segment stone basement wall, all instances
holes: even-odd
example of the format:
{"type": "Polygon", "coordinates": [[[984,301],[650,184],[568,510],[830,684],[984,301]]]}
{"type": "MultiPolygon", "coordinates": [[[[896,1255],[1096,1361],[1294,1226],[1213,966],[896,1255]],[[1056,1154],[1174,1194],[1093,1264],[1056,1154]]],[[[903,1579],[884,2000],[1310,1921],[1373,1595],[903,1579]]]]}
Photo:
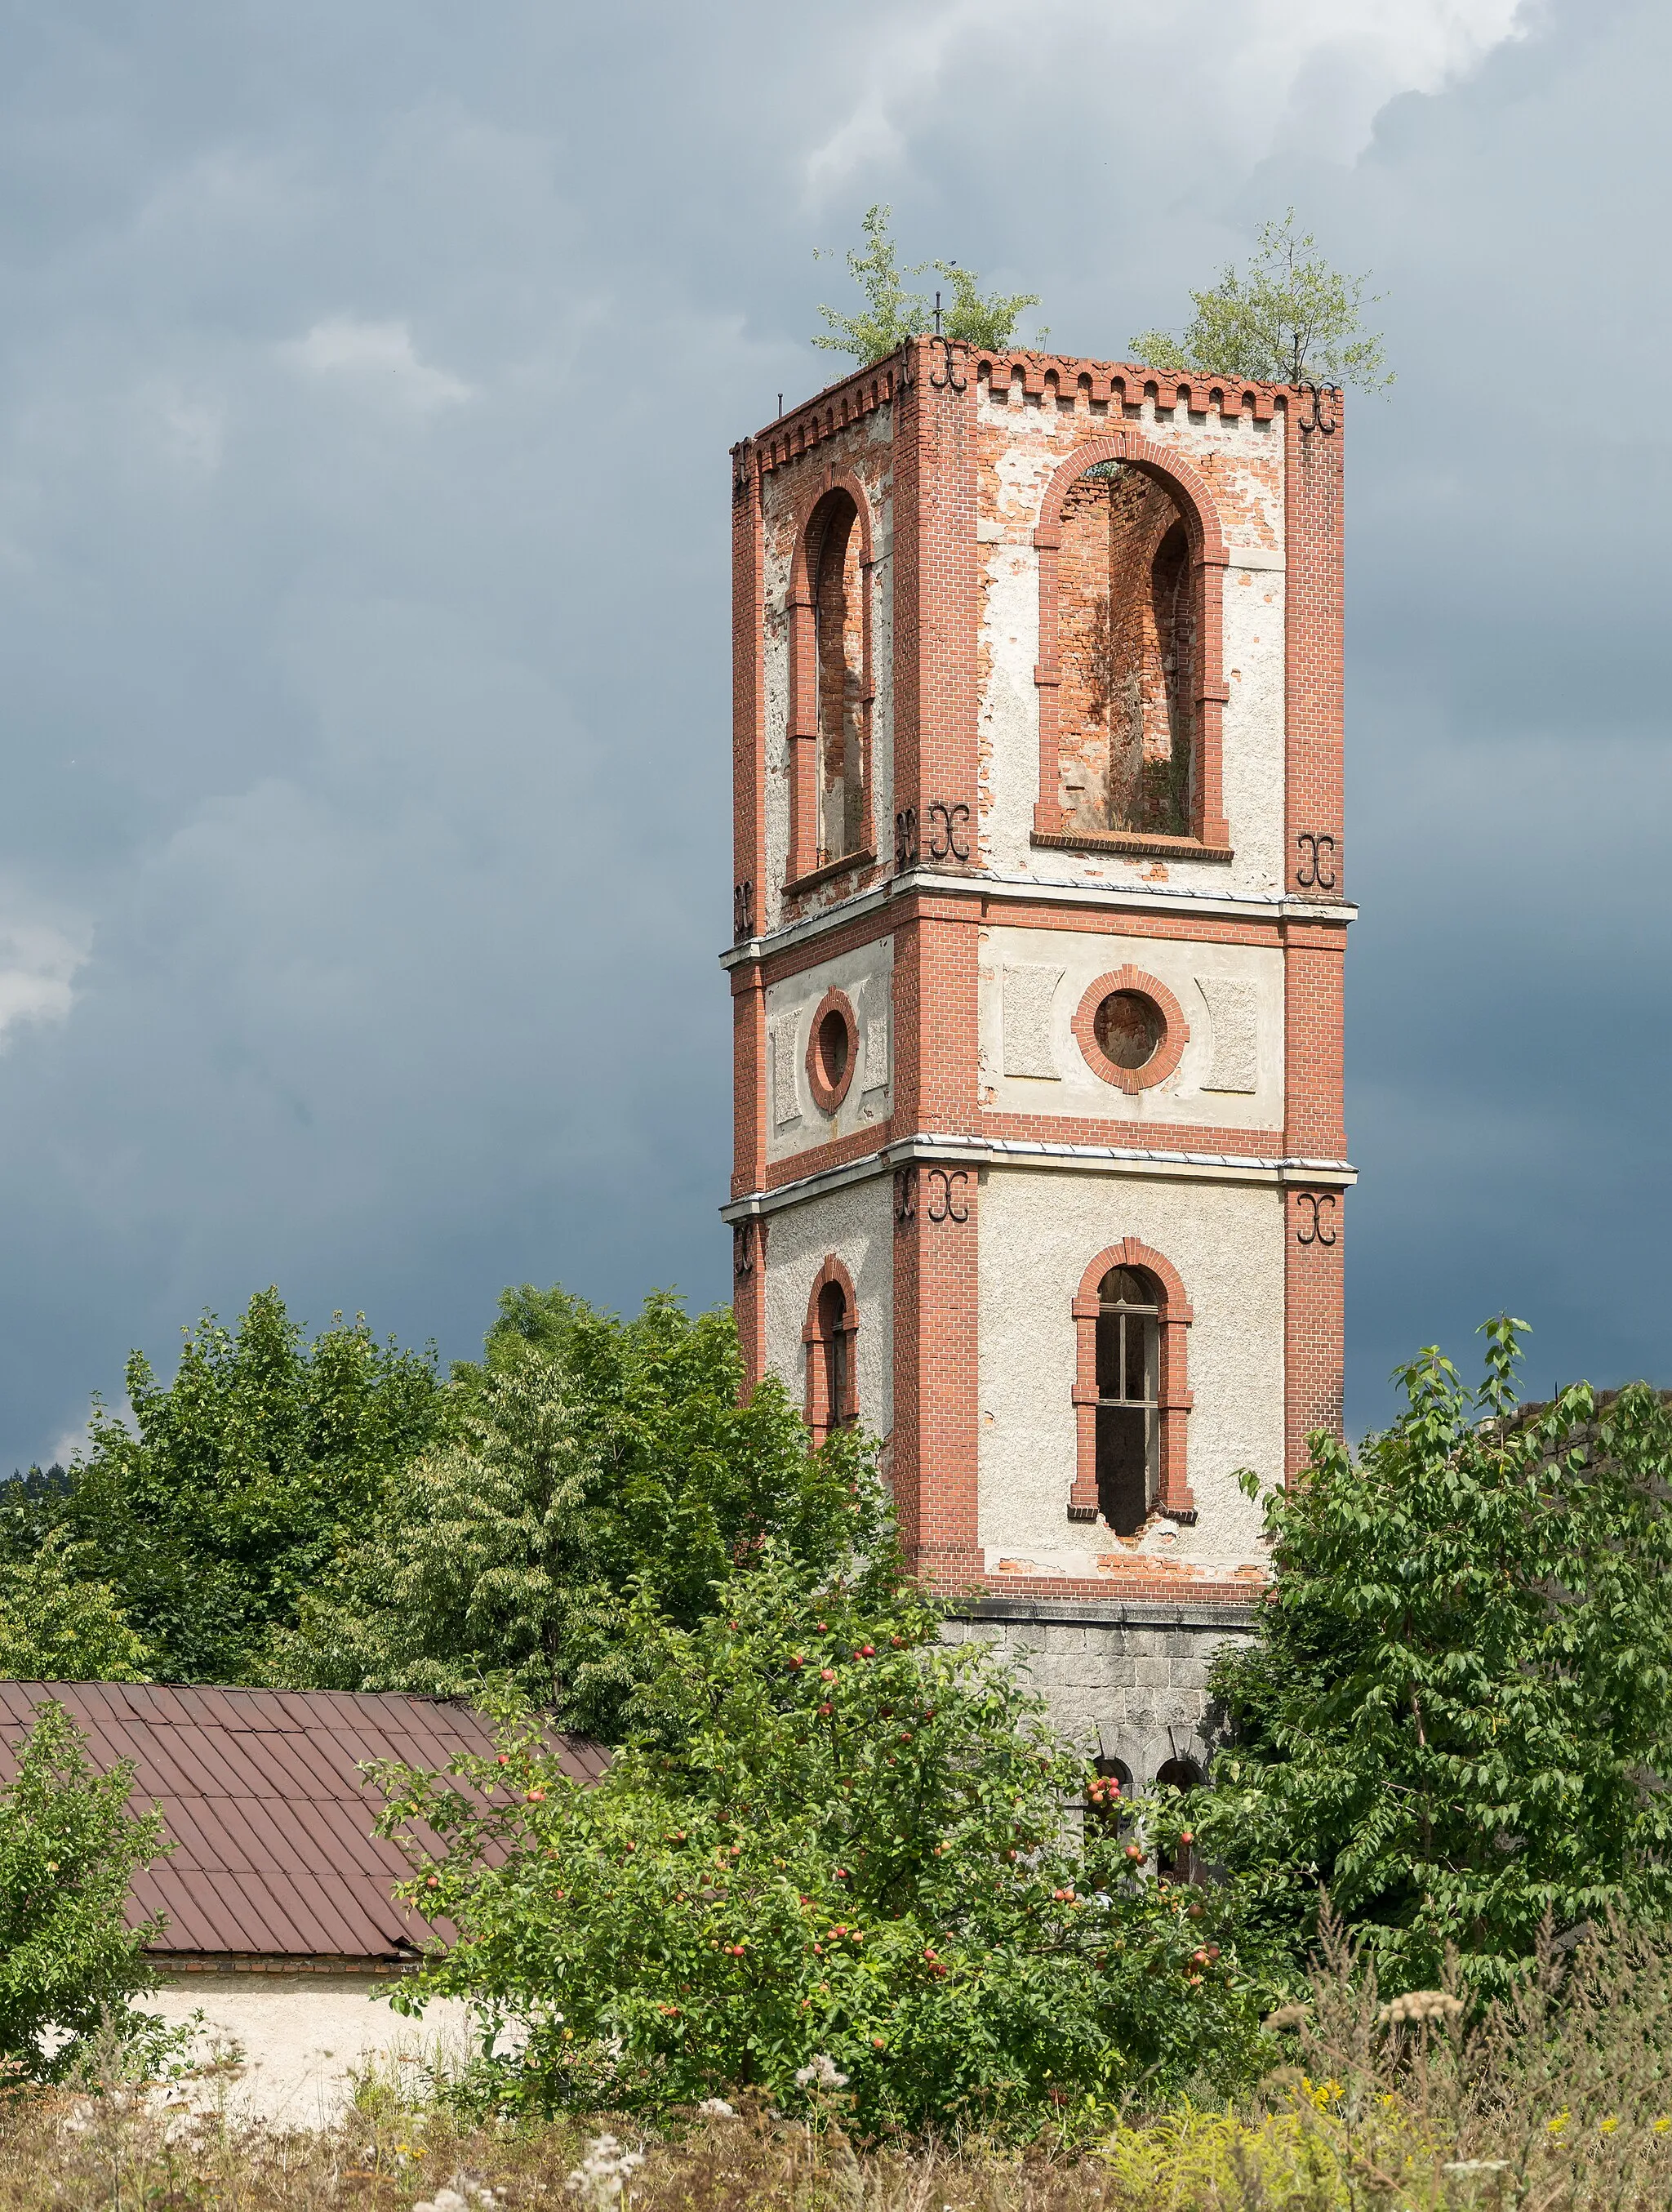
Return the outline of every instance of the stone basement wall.
{"type": "Polygon", "coordinates": [[[945,1622],[942,1635],[948,1643],[985,1641],[1012,1660],[1045,1700],[1052,1723],[1089,1756],[1119,1759],[1140,1787],[1152,1782],[1162,1764],[1175,1757],[1190,1758],[1205,1773],[1218,1735],[1206,1684],[1213,1655],[1227,1642],[1250,1642],[1255,1620],[1253,1607],[1134,1601],[1110,1602],[994,1598],[980,1599],[964,1613],[945,1622]]]}

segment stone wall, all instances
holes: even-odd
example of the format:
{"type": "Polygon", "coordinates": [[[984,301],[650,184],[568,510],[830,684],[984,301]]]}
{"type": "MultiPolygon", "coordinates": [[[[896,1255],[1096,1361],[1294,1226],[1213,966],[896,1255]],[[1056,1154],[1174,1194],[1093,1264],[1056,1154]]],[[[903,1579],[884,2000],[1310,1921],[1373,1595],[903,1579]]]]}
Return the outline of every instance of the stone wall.
{"type": "Polygon", "coordinates": [[[1207,1690],[1207,1677],[1213,1656],[1225,1643],[1249,1641],[1256,1617],[1252,1607],[1141,1601],[1052,1601],[994,1597],[977,1601],[964,1616],[946,1621],[942,1633],[950,1643],[984,1641],[1013,1661],[1030,1684],[1045,1698],[1052,1722],[1089,1755],[1121,1760],[1134,1784],[1148,1784],[1170,1759],[1188,1758],[1205,1773],[1217,1739],[1217,1722],[1207,1690]]]}

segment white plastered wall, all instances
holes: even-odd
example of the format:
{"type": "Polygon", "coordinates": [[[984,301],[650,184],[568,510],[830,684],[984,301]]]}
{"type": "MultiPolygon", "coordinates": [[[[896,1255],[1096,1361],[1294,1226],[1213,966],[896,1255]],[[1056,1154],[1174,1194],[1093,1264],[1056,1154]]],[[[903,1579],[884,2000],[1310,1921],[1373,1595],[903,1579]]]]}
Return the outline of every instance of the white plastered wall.
{"type": "Polygon", "coordinates": [[[1252,1467],[1268,1485],[1281,1481],[1284,1431],[1284,1231],[1280,1191],[1273,1187],[994,1166],[982,1177],[979,1267],[980,1537],[988,1571],[1085,1575],[1124,1565],[1139,1553],[1216,1578],[1263,1561],[1260,1506],[1241,1494],[1236,1471],[1252,1467]],[[1076,1465],[1076,1333],[1071,1309],[1086,1268],[1102,1251],[1129,1237],[1152,1247],[1176,1268],[1195,1317],[1188,1331],[1189,1477],[1200,1517],[1193,1528],[1157,1520],[1130,1546],[1102,1526],[1070,1523],[1066,1514],[1076,1465]]]}
{"type": "Polygon", "coordinates": [[[1112,1143],[1143,1143],[1146,1127],[1172,1122],[1276,1131],[1284,1125],[1283,957],[1278,948],[1078,931],[994,927],[983,931],[979,975],[980,1079],[983,1103],[1010,1114],[1108,1118],[1112,1143]],[[1155,977],[1176,998],[1191,1035],[1176,1070],[1160,1084],[1134,1094],[1105,1081],[1089,1066],[1071,1026],[1083,996],[1098,977],[1128,964],[1155,977]],[[1014,1072],[1021,1066],[1052,1073],[1014,1072]]]}
{"type": "Polygon", "coordinates": [[[1119,410],[1067,410],[990,395],[983,389],[979,414],[985,430],[1003,439],[993,471],[996,496],[984,489],[977,531],[984,591],[980,631],[982,847],[985,863],[999,873],[1139,888],[1158,883],[1210,894],[1270,894],[1284,884],[1284,612],[1282,559],[1281,422],[1156,416],[1152,402],[1128,426],[1178,453],[1211,480],[1232,557],[1224,581],[1224,677],[1231,693],[1223,717],[1223,787],[1235,859],[1230,864],[1068,852],[1032,847],[1033,808],[1038,795],[1038,556],[1031,538],[1051,477],[1073,448],[1124,426],[1119,410]],[[1237,562],[1239,550],[1263,564],[1256,569],[1237,562]]]}
{"type": "Polygon", "coordinates": [[[885,938],[826,961],[768,987],[765,996],[768,1047],[768,1160],[775,1163],[885,1121],[891,1109],[891,938],[885,938]],[[859,1033],[859,1064],[840,1105],[828,1115],[814,1101],[806,1066],[813,1018],[827,990],[843,991],[853,1006],[859,1033]]]}
{"type": "Polygon", "coordinates": [[[187,2100],[198,2107],[221,2106],[233,2118],[257,2118],[289,2128],[319,2128],[337,2120],[351,2100],[356,2077],[371,2071],[390,2077],[409,2068],[455,2069],[467,2053],[469,2016],[465,2006],[455,1999],[435,1999],[417,2020],[394,2014],[388,2002],[392,1981],[364,1974],[277,1973],[195,1973],[169,1977],[137,2002],[177,2027],[203,2014],[203,2038],[195,2054],[205,2058],[232,2044],[244,2054],[240,2075],[194,2085],[187,2100]]]}
{"type": "Polygon", "coordinates": [[[800,1407],[805,1401],[806,1351],[803,1335],[813,1282],[829,1255],[841,1260],[854,1281],[858,1306],[856,1346],[859,1422],[866,1431],[885,1440],[892,1430],[894,1236],[891,1176],[881,1174],[780,1209],[769,1216],[765,1267],[767,1361],[800,1407]]]}

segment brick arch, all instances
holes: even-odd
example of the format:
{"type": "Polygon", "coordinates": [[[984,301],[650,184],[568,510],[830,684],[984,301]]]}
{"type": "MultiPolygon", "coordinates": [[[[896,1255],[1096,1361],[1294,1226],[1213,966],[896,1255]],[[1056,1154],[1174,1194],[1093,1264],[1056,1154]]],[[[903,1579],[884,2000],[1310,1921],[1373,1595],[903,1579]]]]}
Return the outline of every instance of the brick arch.
{"type": "Polygon", "coordinates": [[[1158,1509],[1167,1518],[1194,1523],[1196,1510],[1188,1474],[1188,1418],[1194,1401],[1188,1386],[1188,1330],[1195,1316],[1181,1275],[1164,1255],[1129,1237],[1105,1249],[1086,1266],[1071,1308],[1076,1332],[1076,1377],[1072,1391],[1076,1416],[1076,1468],[1067,1510],[1071,1521],[1095,1521],[1097,1514],[1096,1439],[1097,1387],[1096,1334],[1101,1281],[1116,1267],[1141,1270],[1157,1284],[1160,1310],[1158,1395],[1159,1435],[1158,1509]]]}
{"type": "Polygon", "coordinates": [[[1193,557],[1224,567],[1229,556],[1215,500],[1207,480],[1178,453],[1130,430],[1116,430],[1079,446],[1057,469],[1047,487],[1034,537],[1035,546],[1043,549],[1048,537],[1060,530],[1062,506],[1069,489],[1090,467],[1103,460],[1120,460],[1163,481],[1183,518],[1193,557]]]}
{"type": "Polygon", "coordinates": [[[1057,469],[1047,487],[1033,538],[1039,564],[1039,658],[1035,674],[1039,702],[1039,787],[1033,827],[1035,842],[1073,848],[1157,848],[1189,857],[1193,850],[1214,858],[1231,858],[1223,797],[1223,711],[1229,696],[1224,673],[1224,577],[1229,555],[1216,501],[1207,481],[1183,457],[1132,430],[1119,429],[1081,444],[1057,469]],[[1063,819],[1059,796],[1059,698],[1060,686],[1058,568],[1063,505],[1070,487],[1098,461],[1118,459],[1162,483],[1183,520],[1191,567],[1195,637],[1191,685],[1197,761],[1190,836],[1186,839],[1070,832],[1063,819]]]}
{"type": "Polygon", "coordinates": [[[873,690],[872,591],[873,540],[869,499],[862,481],[851,471],[832,464],[804,501],[797,520],[787,605],[789,629],[788,732],[790,818],[787,889],[818,871],[818,751],[816,616],[812,562],[819,512],[833,493],[845,493],[854,507],[860,538],[861,643],[860,816],[867,830],[872,819],[871,729],[873,690]]]}
{"type": "Polygon", "coordinates": [[[859,1320],[857,1295],[850,1272],[838,1256],[827,1255],[811,1287],[803,1334],[806,1369],[804,1416],[816,1447],[825,1442],[834,1425],[846,1425],[858,1419],[856,1344],[859,1320]],[[827,1419],[830,1396],[829,1368],[830,1346],[820,1327],[819,1308],[822,1293],[833,1285],[842,1290],[845,1317],[838,1334],[847,1338],[846,1384],[835,1425],[827,1419]]]}

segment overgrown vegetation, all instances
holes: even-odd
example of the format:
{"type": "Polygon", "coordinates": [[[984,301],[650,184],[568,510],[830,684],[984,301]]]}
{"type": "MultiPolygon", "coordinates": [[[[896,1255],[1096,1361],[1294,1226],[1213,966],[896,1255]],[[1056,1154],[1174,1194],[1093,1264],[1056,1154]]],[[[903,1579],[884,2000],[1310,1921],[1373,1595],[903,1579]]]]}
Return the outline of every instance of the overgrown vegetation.
{"type": "Polygon", "coordinates": [[[1386,366],[1382,336],[1365,328],[1365,309],[1377,303],[1380,295],[1365,295],[1370,276],[1344,276],[1322,256],[1311,233],[1298,233],[1292,206],[1280,221],[1262,225],[1246,273],[1228,264],[1214,285],[1190,294],[1195,313],[1181,336],[1154,329],[1140,332],[1128,342],[1134,359],[1158,368],[1289,384],[1353,385],[1370,392],[1384,392],[1395,380],[1386,366]]]}
{"type": "Polygon", "coordinates": [[[650,2114],[743,2088],[795,2112],[818,2102],[821,2057],[847,2078],[848,2107],[866,2128],[980,2125],[1008,2132],[1108,2110],[1123,2095],[1251,2079],[1267,1988],[1236,1951],[1236,1886],[1201,1890],[1157,1881],[1150,1854],[1178,1840],[1180,1808],[1151,1804],[1129,1822],[1073,1818],[1091,1778],[1084,1760],[1053,1737],[1013,1671],[978,1644],[949,1648],[936,1640],[940,1615],[908,1583],[892,1551],[848,1555],[822,1589],[777,1555],[720,1587],[718,1610],[691,1631],[641,1622],[660,1662],[635,1705],[629,1743],[595,1788],[572,1784],[542,1746],[533,1716],[506,1714],[498,1757],[464,1760],[447,1777],[390,1771],[387,1831],[423,1822],[445,1848],[418,1856],[410,1901],[458,1932],[402,1996],[413,2007],[440,1993],[468,1998],[514,2033],[515,2059],[483,2065],[477,2094],[547,2110],[598,2103],[650,2114]]]}
{"type": "Polygon", "coordinates": [[[1545,1948],[1537,1970],[1517,1996],[1465,2019],[1439,1990],[1417,2005],[1389,2003],[1334,1933],[1302,2006],[1266,2038],[1268,2068],[1258,2087],[1228,2106],[1140,2096],[1090,2130],[1049,2130],[1024,2145],[948,2132],[917,2143],[870,2135],[855,2118],[851,2085],[824,2080],[813,2113],[775,2115],[759,2097],[672,2116],[652,2128],[620,2113],[473,2121],[445,2095],[414,2103],[394,2085],[373,2080],[339,2124],[301,2136],[240,2124],[216,2098],[196,2123],[118,2077],[85,2089],[28,2091],[0,2102],[0,2203],[15,2212],[105,2212],[111,2205],[216,2205],[245,2212],[337,2212],[337,2208],[429,2206],[447,2212],[514,2212],[562,2203],[585,2212],[1452,2212],[1517,2206],[1562,2212],[1658,2212],[1672,2197],[1672,2111],[1663,2056],[1672,2038],[1672,1972],[1665,1944],[1608,1930],[1570,1954],[1545,1948]]]}
{"type": "Polygon", "coordinates": [[[1490,1323],[1487,1378],[1471,1391],[1435,1347],[1401,1371],[1405,1408],[1354,1460],[1330,1437],[1316,1437],[1308,1480],[1267,1504],[1276,1580],[1256,1643],[1222,1658],[1216,1680],[1235,1731],[1200,1811],[1207,1848],[1263,1891],[1263,1913],[1298,1946],[1309,1939],[1322,1887],[1362,1937],[1390,1987],[1431,1984],[1454,1948],[1468,1988],[1506,1990],[1547,1915],[1566,1932],[1614,1913],[1642,1923],[1672,1918],[1672,1417],[1657,1392],[1639,1384],[1602,1405],[1584,1383],[1532,1413],[1518,1408],[1513,1383],[1520,1323],[1490,1323]]]}
{"type": "MultiPolygon", "coordinates": [[[[1037,1701],[981,1646],[943,1644],[938,1608],[903,1573],[872,1445],[844,1431],[817,1452],[776,1383],[739,1404],[742,1368],[729,1315],[692,1316],[660,1294],[623,1322],[563,1291],[508,1291],[482,1358],[440,1381],[432,1363],[339,1322],[308,1344],[270,1291],[231,1332],[206,1323],[167,1387],[135,1358],[133,1428],[100,1414],[85,1462],[15,1483],[0,1500],[0,1654],[19,1674],[161,1679],[217,1662],[245,1680],[472,1692],[498,1709],[501,1751],[450,1776],[392,1775],[391,1828],[429,1823],[413,1901],[459,1932],[407,1996],[465,1995],[516,2034],[516,2062],[484,2056],[449,2093],[462,2108],[539,2118],[604,2106],[661,2129],[703,2097],[745,2095],[878,2135],[952,2128],[1102,2143],[1099,2187],[1170,2145],[1176,2178],[1214,2161],[1384,2158],[1413,2203],[1453,2201],[1383,2106],[1391,2027],[1429,2024],[1395,2058],[1449,2084],[1445,2144],[1510,2122],[1478,2102],[1467,2048],[1504,2075],[1538,2004],[1540,2065],[1620,2042],[1601,1959],[1645,2021],[1632,2157],[1663,2156],[1638,2123],[1668,2064],[1665,1928],[1672,1924],[1672,1415],[1649,1388],[1517,1404],[1518,1323],[1489,1324],[1486,1380],[1472,1389],[1432,1347],[1405,1370],[1400,1416],[1353,1455],[1321,1434],[1307,1480],[1267,1502],[1275,1581],[1254,1644],[1222,1658],[1216,1682],[1229,1727],[1207,1792],[1124,1800],[1048,1730],[1037,1701]],[[1307,2079],[1341,2087],[1261,2105],[1256,2086],[1322,1941],[1336,1980],[1395,2008],[1362,2032],[1353,2078],[1333,2046],[1297,2047],[1307,2079]],[[618,1747],[601,1786],[571,1785],[541,1740],[555,1720],[618,1747]],[[1111,2135],[1121,2115],[1167,2106],[1165,2127],[1111,2135]],[[1328,1911],[1361,1949],[1365,1972],[1348,1975],[1328,1911]],[[1183,1854],[1214,1873],[1200,1887],[1167,1874],[1183,1854]]],[[[102,2006],[127,2036],[143,1965],[119,1915],[131,1872],[158,1847],[155,1823],[121,1812],[128,1777],[95,1778],[64,1715],[46,1707],[0,1814],[0,2051],[49,2071],[40,2023],[57,2019],[84,2048],[102,2006]]]]}
{"type": "MultiPolygon", "coordinates": [[[[950,261],[925,262],[901,268],[891,230],[891,208],[873,204],[862,220],[863,247],[848,249],[845,264],[865,302],[857,313],[848,313],[823,303],[818,309],[827,327],[811,341],[816,348],[848,354],[864,365],[888,357],[909,340],[935,327],[935,313],[927,294],[909,288],[932,269],[951,294],[939,310],[939,328],[946,337],[979,348],[1001,349],[1012,345],[1018,320],[1026,310],[1039,304],[1039,295],[982,294],[979,273],[950,261]]],[[[1042,343],[1049,331],[1042,328],[1037,337],[1042,343]]]]}

